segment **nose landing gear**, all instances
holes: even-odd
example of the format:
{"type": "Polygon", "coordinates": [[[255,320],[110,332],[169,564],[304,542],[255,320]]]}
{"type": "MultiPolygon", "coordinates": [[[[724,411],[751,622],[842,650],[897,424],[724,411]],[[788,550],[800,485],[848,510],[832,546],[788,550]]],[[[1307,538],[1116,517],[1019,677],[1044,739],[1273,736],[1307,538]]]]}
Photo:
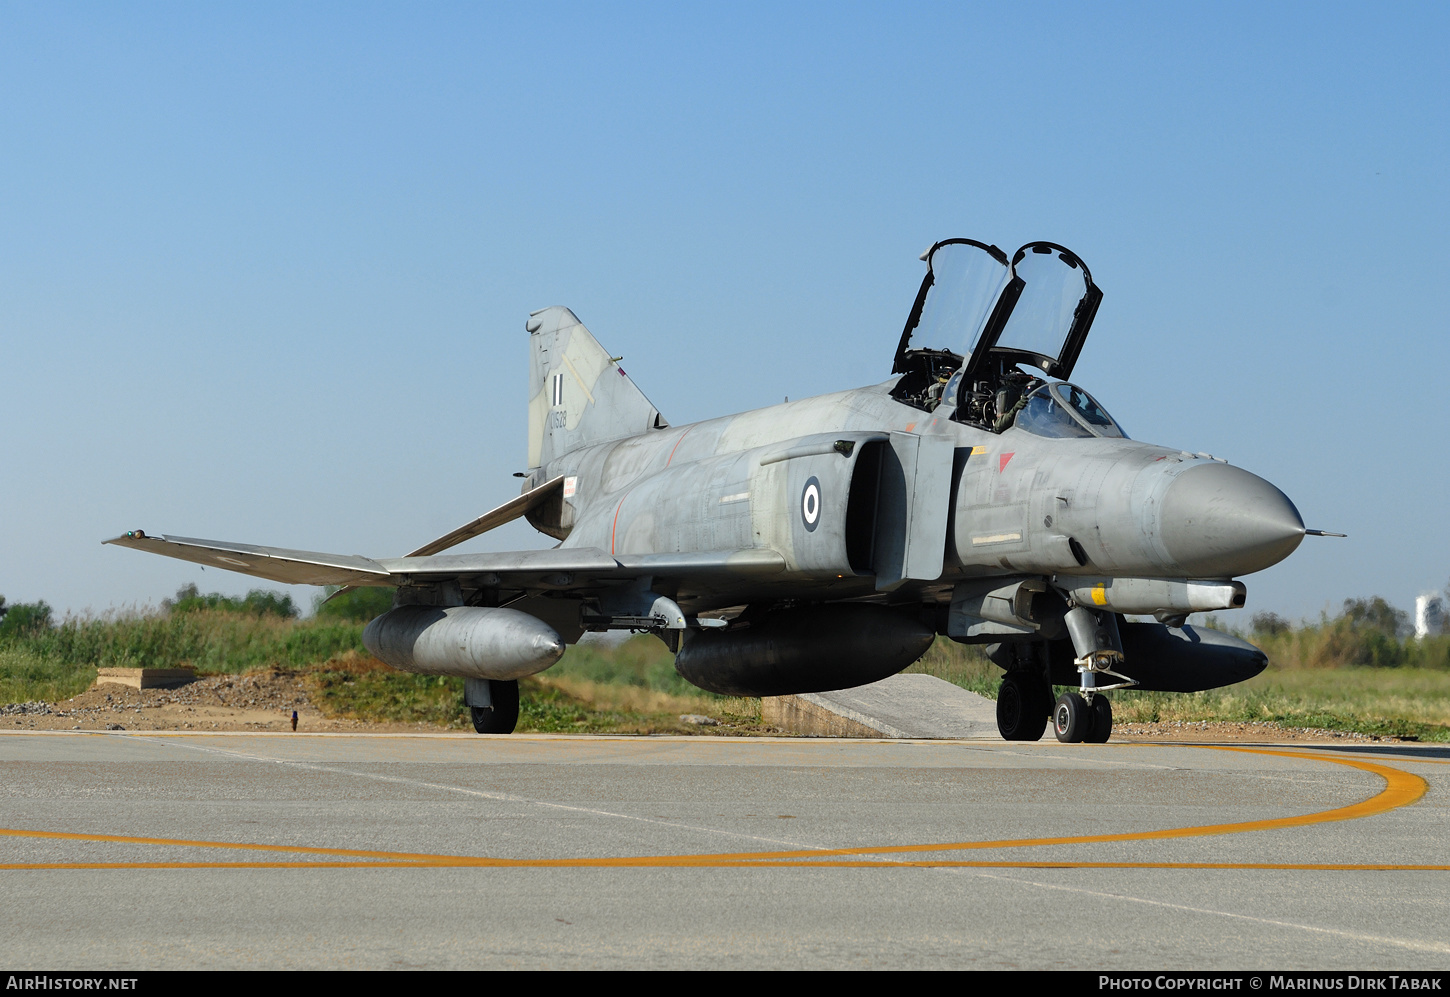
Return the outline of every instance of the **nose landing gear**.
{"type": "Polygon", "coordinates": [[[1110,737],[1112,725],[1112,706],[1103,693],[1111,689],[1127,688],[1139,684],[1135,680],[1114,670],[1124,659],[1115,615],[1105,611],[1093,611],[1079,605],[1068,610],[1064,617],[1077,656],[1074,661],[1080,676],[1080,691],[1059,696],[1053,710],[1054,732],[1059,741],[1066,743],[1106,743],[1110,737]],[[1118,680],[1110,684],[1099,684],[1099,676],[1118,680]]]}
{"type": "Polygon", "coordinates": [[[1106,743],[1110,737],[1112,725],[1112,714],[1110,701],[1100,692],[1093,692],[1090,705],[1082,694],[1069,692],[1059,697],[1054,707],[1053,718],[1054,733],[1058,740],[1065,743],[1106,743]]]}

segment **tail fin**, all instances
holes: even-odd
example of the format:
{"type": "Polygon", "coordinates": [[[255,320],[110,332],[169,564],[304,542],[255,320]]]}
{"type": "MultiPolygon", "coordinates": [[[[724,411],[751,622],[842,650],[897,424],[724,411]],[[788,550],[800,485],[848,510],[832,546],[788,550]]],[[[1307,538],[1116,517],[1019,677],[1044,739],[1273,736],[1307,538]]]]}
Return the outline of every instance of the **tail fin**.
{"type": "Polygon", "coordinates": [[[578,447],[639,434],[669,424],[568,308],[556,306],[532,313],[525,326],[531,337],[531,350],[528,454],[529,468],[536,468],[578,447]]]}

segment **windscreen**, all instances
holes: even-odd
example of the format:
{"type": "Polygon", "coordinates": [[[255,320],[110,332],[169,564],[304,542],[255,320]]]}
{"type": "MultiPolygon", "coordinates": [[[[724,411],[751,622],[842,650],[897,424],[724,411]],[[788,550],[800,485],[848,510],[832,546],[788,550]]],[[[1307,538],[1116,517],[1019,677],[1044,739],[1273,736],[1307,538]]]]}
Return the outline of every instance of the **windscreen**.
{"type": "Polygon", "coordinates": [[[1026,404],[1014,420],[1016,426],[1036,435],[1051,438],[1128,438],[1119,425],[1087,392],[1072,384],[1060,383],[1041,387],[1030,395],[1026,404]]]}

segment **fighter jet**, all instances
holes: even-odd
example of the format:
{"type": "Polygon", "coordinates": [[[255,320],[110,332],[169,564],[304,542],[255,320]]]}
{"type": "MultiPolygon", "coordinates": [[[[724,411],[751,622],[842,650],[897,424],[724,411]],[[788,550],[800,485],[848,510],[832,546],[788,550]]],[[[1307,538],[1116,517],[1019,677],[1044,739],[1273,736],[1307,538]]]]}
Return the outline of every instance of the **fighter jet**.
{"type": "Polygon", "coordinates": [[[677,672],[702,689],[737,696],[776,696],[852,687],[888,677],[919,659],[938,636],[980,645],[1004,673],[996,707],[1000,733],[1008,740],[1040,740],[1049,722],[1063,742],[1106,742],[1112,728],[1111,689],[1197,691],[1243,681],[1266,667],[1264,654],[1242,639],[1186,622],[1190,614],[1243,607],[1246,576],[1287,558],[1308,532],[1295,505],[1270,482],[1212,456],[1132,440],[1095,397],[1069,380],[1103,296],[1081,259],[1061,245],[1033,241],[1009,256],[991,244],[951,238],[922,254],[927,270],[897,346],[890,378],[878,384],[682,426],[671,426],[569,308],[551,307],[531,314],[527,468],[521,495],[402,557],[369,558],[132,532],[104,541],[276,581],[331,586],[396,586],[395,607],[366,626],[364,643],[379,659],[403,671],[460,677],[479,733],[511,733],[518,718],[518,679],[550,668],[585,632],[623,630],[655,633],[674,651],[677,672]],[[559,542],[551,549],[447,555],[447,549],[520,517],[559,542]],[[1077,687],[1053,700],[1052,685],[1077,687]]]}

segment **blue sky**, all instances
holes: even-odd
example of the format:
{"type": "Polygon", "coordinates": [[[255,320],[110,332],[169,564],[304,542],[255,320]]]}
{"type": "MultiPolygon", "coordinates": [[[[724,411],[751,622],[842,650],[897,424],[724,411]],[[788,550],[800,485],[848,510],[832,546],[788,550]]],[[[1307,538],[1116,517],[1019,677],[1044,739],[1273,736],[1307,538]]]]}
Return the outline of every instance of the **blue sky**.
{"type": "MultiPolygon", "coordinates": [[[[1065,243],[1086,260],[1106,296],[1076,374],[1136,438],[1213,453],[1271,479],[1295,500],[1309,526],[1350,532],[1348,541],[1310,540],[1284,564],[1249,578],[1250,608],[1310,617],[1350,596],[1381,594],[1403,607],[1450,577],[1446,299],[1450,209],[1450,15],[1444,5],[829,4],[227,5],[5,3],[0,20],[0,594],[76,612],[155,603],[191,580],[206,590],[245,592],[253,580],[98,544],[127,528],[342,552],[400,554],[513,495],[524,456],[528,311],[570,305],[674,424],[884,379],[931,241],[965,235],[1011,247],[1036,238],[1065,243]]],[[[464,549],[546,546],[549,541],[517,523],[464,549]]]]}

